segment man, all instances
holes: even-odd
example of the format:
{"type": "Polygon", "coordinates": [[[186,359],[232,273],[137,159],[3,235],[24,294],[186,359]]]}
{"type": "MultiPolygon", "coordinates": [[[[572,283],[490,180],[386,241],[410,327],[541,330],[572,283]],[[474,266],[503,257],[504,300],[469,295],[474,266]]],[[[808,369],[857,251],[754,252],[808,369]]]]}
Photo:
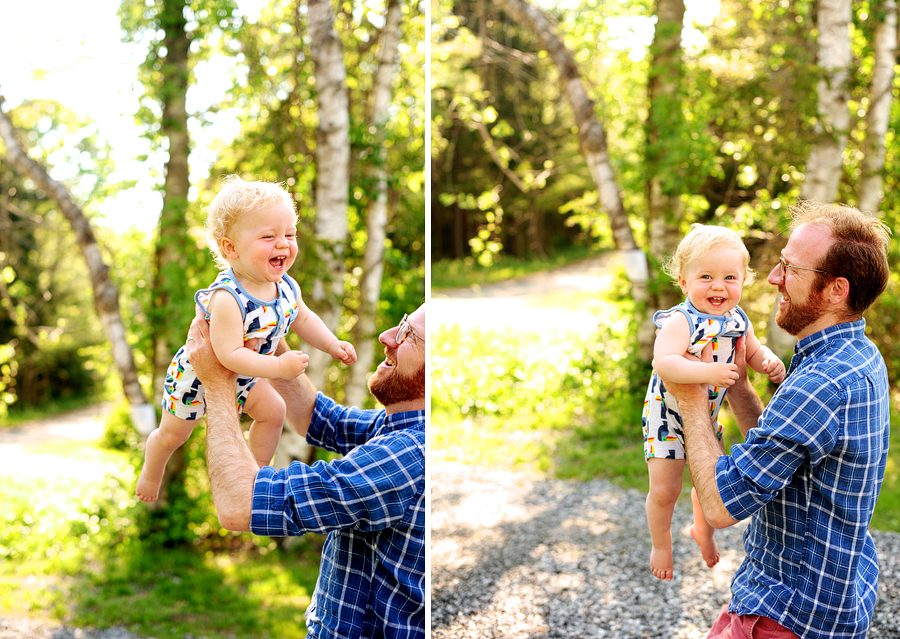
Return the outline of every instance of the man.
{"type": "Polygon", "coordinates": [[[309,637],[424,638],[425,612],[425,309],[424,305],[378,338],[385,347],[385,358],[370,379],[368,388],[385,409],[368,411],[340,406],[314,389],[305,375],[293,380],[268,380],[285,398],[290,424],[312,444],[344,455],[329,464],[320,461],[310,466],[295,461],[289,469],[259,468],[243,439],[234,400],[235,375],[220,365],[208,343],[208,325],[199,317],[192,323],[188,347],[189,358],[206,389],[208,472],[220,523],[229,529],[277,537],[315,532],[327,533],[318,582],[306,615],[309,637]]]}
{"type": "Polygon", "coordinates": [[[732,581],[732,599],[710,631],[709,637],[865,637],[872,618],[877,589],[878,567],[875,549],[868,527],[884,476],[889,437],[888,379],[882,355],[865,336],[864,310],[884,291],[888,277],[888,227],[850,207],[806,203],[794,208],[789,242],[767,280],[782,293],[775,321],[798,339],[788,375],[765,409],[746,377],[743,349],[735,357],[743,375],[727,394],[746,441],[723,456],[711,427],[705,386],[665,384],[676,396],[682,412],[690,472],[707,519],[718,529],[751,517],[744,539],[746,557],[732,581]]]}

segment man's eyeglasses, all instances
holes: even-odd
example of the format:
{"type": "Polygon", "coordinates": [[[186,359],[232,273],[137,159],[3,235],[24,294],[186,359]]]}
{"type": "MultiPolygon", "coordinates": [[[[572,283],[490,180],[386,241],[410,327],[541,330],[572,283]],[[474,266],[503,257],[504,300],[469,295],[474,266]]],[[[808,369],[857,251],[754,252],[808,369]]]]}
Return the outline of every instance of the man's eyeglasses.
{"type": "Polygon", "coordinates": [[[779,263],[781,270],[782,276],[786,276],[787,270],[789,268],[796,270],[803,270],[812,271],[825,274],[828,274],[828,272],[823,270],[804,267],[795,266],[787,263],[783,258],[783,256],[779,256],[779,263]]]}
{"type": "Polygon", "coordinates": [[[405,313],[402,319],[398,326],[398,330],[395,337],[395,341],[399,347],[410,335],[411,335],[425,342],[425,338],[420,335],[413,329],[408,320],[408,315],[405,313]]]}

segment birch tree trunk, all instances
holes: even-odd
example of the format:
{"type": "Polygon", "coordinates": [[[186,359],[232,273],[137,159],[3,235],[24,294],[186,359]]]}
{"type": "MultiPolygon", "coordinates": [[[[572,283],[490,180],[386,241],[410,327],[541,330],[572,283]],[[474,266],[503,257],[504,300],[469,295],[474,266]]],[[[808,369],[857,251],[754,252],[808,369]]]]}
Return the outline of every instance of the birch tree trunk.
{"type": "MultiPolygon", "coordinates": [[[[673,136],[683,135],[684,127],[682,84],[684,75],[681,39],[685,12],[684,0],[658,0],[656,11],[657,20],[650,50],[652,56],[648,80],[648,94],[649,104],[647,122],[646,164],[648,172],[648,227],[649,253],[661,262],[667,254],[672,253],[680,239],[678,223],[682,215],[681,190],[673,185],[682,181],[672,179],[683,162],[677,155],[686,145],[672,142],[673,136]]],[[[668,308],[681,301],[680,290],[664,282],[657,290],[648,306],[648,321],[652,322],[652,314],[656,308],[668,308]]]]}
{"type": "Polygon", "coordinates": [[[43,166],[29,157],[9,117],[2,110],[4,99],[0,94],[0,136],[6,148],[6,159],[17,172],[33,180],[37,186],[54,199],[75,233],[76,239],[89,270],[95,306],[111,348],[114,363],[122,381],[124,394],[131,407],[132,421],[139,433],[149,433],[157,426],[157,419],[154,406],[148,402],[140,385],[132,351],[126,339],[126,333],[119,309],[118,290],[109,277],[109,267],[105,262],[89,221],[63,185],[51,177],[43,166]]]}
{"type": "Polygon", "coordinates": [[[858,187],[857,206],[861,211],[873,213],[878,212],[882,198],[883,174],[885,159],[885,137],[889,127],[895,64],[897,56],[898,26],[898,9],[896,0],[883,0],[879,5],[874,4],[869,8],[877,21],[873,38],[874,68],[869,93],[869,104],[866,116],[866,131],[863,146],[862,176],[858,187]]]}
{"type": "Polygon", "coordinates": [[[850,65],[852,60],[850,29],[852,10],[850,0],[818,0],[818,22],[817,59],[820,70],[823,75],[818,84],[818,120],[816,125],[817,141],[813,144],[807,164],[805,180],[801,188],[801,198],[829,203],[835,201],[842,175],[843,155],[848,139],[850,123],[849,94],[850,65]]]}
{"type": "MultiPolygon", "coordinates": [[[[850,123],[849,92],[850,65],[852,58],[850,35],[850,25],[852,13],[850,0],[818,0],[818,19],[817,62],[823,75],[818,84],[818,120],[816,125],[817,141],[812,145],[806,168],[806,174],[800,193],[800,198],[829,203],[835,201],[843,170],[843,155],[848,139],[850,123]]],[[[784,360],[789,360],[797,339],[780,328],[775,320],[778,304],[774,304],[769,316],[766,344],[777,355],[784,360]]]]}
{"type": "MultiPolygon", "coordinates": [[[[332,330],[336,330],[340,319],[344,292],[344,250],[349,234],[348,223],[350,147],[349,130],[349,102],[346,84],[346,72],[341,41],[334,27],[334,11],[330,0],[308,0],[308,22],[311,56],[315,65],[315,77],[318,102],[317,109],[319,121],[316,133],[316,237],[323,245],[321,256],[326,271],[313,287],[311,307],[332,330]]],[[[322,388],[325,378],[325,372],[332,359],[326,354],[313,349],[310,353],[309,377],[317,388],[322,388]]]]}
{"type": "Polygon", "coordinates": [[[364,255],[360,305],[355,333],[355,346],[358,357],[357,361],[351,368],[346,394],[346,404],[350,406],[363,406],[367,393],[367,379],[375,359],[375,346],[376,322],[383,274],[388,208],[387,165],[386,150],[383,145],[384,128],[389,116],[389,107],[392,95],[392,83],[400,37],[403,6],[401,0],[388,0],[385,25],[382,32],[382,47],[379,63],[371,93],[369,121],[377,132],[377,142],[381,148],[380,161],[375,170],[375,195],[370,204],[367,217],[367,240],[364,255]]]}
{"type": "MultiPolygon", "coordinates": [[[[348,221],[350,148],[349,129],[349,102],[346,84],[346,72],[341,41],[334,27],[334,11],[330,0],[308,0],[308,28],[318,102],[317,109],[319,120],[316,133],[316,246],[320,252],[319,260],[323,271],[308,293],[307,304],[333,332],[338,326],[344,294],[344,249],[349,233],[348,221]]],[[[288,465],[290,459],[309,460],[311,448],[293,430],[285,429],[275,459],[276,465],[288,465]]],[[[323,388],[328,367],[333,359],[328,355],[310,347],[307,352],[310,357],[307,376],[316,388],[323,388]]]]}
{"type": "MultiPolygon", "coordinates": [[[[638,307],[646,306],[648,295],[648,265],[646,255],[639,247],[632,232],[609,156],[604,125],[596,115],[593,100],[589,98],[573,55],[556,32],[556,28],[545,13],[524,0],[498,0],[497,4],[515,20],[533,31],[538,37],[558,70],[562,89],[574,113],[580,147],[593,179],[598,188],[600,202],[608,216],[614,241],[623,254],[627,276],[632,285],[632,297],[638,307]]],[[[655,330],[651,323],[643,322],[638,332],[639,356],[646,361],[650,361],[655,330]]]]}

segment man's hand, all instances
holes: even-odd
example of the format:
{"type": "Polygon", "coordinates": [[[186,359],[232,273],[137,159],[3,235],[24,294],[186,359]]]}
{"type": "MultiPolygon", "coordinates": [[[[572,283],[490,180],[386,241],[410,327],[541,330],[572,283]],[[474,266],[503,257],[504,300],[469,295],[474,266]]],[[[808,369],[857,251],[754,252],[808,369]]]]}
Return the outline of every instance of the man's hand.
{"type": "Polygon", "coordinates": [[[202,311],[198,308],[190,328],[186,349],[189,361],[198,377],[205,386],[214,385],[218,383],[227,383],[234,387],[237,378],[237,374],[223,366],[216,356],[209,339],[209,325],[202,311]]]}
{"type": "Polygon", "coordinates": [[[746,437],[750,429],[756,426],[764,408],[758,394],[751,384],[747,375],[745,338],[742,336],[735,341],[735,352],[734,363],[738,366],[739,378],[733,387],[729,389],[726,397],[741,433],[746,437]]]}

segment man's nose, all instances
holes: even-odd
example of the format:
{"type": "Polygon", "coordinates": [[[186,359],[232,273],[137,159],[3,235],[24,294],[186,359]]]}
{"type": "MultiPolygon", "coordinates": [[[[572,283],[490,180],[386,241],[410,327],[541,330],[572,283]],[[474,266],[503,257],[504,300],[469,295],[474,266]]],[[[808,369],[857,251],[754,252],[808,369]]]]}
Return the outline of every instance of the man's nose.
{"type": "Polygon", "coordinates": [[[776,285],[784,281],[784,273],[780,266],[781,265],[776,265],[770,272],[766,281],[771,284],[776,285]]]}

